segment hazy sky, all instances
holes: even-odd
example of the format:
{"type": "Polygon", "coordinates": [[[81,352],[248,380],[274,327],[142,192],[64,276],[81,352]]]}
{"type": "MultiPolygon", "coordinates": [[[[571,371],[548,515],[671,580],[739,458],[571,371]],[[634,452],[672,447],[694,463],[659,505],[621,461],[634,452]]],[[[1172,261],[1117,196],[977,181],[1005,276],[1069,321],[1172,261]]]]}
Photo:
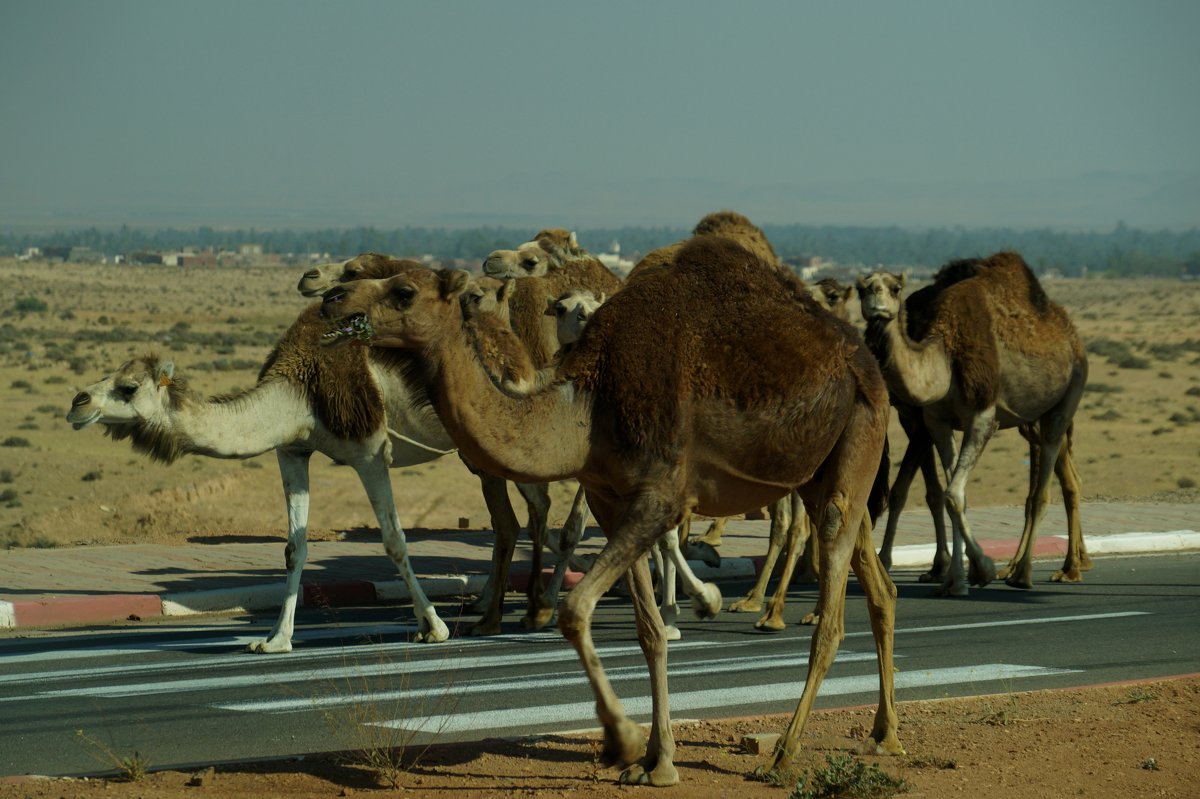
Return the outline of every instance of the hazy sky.
{"type": "Polygon", "coordinates": [[[1120,219],[1146,227],[1200,225],[1200,2],[1077,0],[902,2],[353,2],[0,0],[0,227],[92,224],[328,227],[362,224],[690,225],[707,211],[734,207],[762,223],[1051,226],[1108,229],[1120,219]]]}

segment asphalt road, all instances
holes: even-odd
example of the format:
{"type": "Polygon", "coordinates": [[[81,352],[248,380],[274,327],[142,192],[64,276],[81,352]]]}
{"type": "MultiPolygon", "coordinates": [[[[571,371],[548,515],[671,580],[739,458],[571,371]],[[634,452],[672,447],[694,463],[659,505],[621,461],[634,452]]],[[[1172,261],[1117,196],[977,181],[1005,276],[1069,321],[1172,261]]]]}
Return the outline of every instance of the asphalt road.
{"type": "MultiPolygon", "coordinates": [[[[114,769],[114,759],[138,753],[154,767],[182,768],[229,761],[291,756],[426,739],[461,740],[595,728],[594,703],[575,654],[556,631],[532,634],[519,630],[517,603],[510,603],[508,634],[488,639],[455,638],[441,646],[405,643],[414,627],[407,607],[302,612],[295,651],[281,656],[249,655],[240,648],[270,627],[271,616],[53,633],[0,639],[0,774],[90,775],[114,769]]],[[[1200,553],[1099,559],[1083,585],[1041,584],[1026,593],[995,584],[963,600],[934,598],[912,571],[894,574],[900,594],[896,638],[897,696],[903,700],[1083,685],[1200,672],[1200,553]]],[[[811,629],[794,625],[774,635],[753,630],[754,615],[724,613],[712,621],[683,620],[683,639],[670,645],[671,705],[675,720],[793,711],[803,685],[811,629]]],[[[647,721],[650,692],[627,601],[614,596],[602,602],[593,631],[613,684],[633,717],[647,721]]],[[[821,689],[818,707],[872,704],[877,692],[876,667],[864,602],[852,581],[848,606],[846,639],[821,689]]],[[[793,622],[812,606],[816,592],[804,586],[793,593],[787,616],[793,622]]],[[[748,583],[722,584],[727,603],[747,590],[748,583]]]]}

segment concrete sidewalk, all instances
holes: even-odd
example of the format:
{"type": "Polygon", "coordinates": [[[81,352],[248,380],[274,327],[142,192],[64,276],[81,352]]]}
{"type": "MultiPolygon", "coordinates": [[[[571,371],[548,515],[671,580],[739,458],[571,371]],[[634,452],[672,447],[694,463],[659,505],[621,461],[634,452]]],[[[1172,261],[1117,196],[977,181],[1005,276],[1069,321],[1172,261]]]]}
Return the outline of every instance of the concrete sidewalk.
{"type": "MultiPolygon", "coordinates": [[[[0,551],[0,630],[105,623],[130,619],[205,613],[229,613],[278,608],[284,592],[283,538],[252,539],[242,536],[217,537],[183,546],[131,545],[0,551]]],[[[375,536],[310,544],[304,575],[304,605],[357,605],[406,600],[409,594],[375,536]]],[[[1087,548],[1092,555],[1200,549],[1200,504],[1092,503],[1081,509],[1087,548]]],[[[491,531],[425,530],[407,530],[410,556],[427,594],[433,599],[448,599],[479,592],[488,573],[493,536],[491,531]]],[[[707,580],[754,577],[767,547],[768,521],[730,521],[721,548],[722,562],[718,568],[692,563],[698,575],[707,580]]],[[[972,508],[969,516],[974,533],[990,556],[1001,565],[1014,553],[1023,525],[1023,508],[972,508]]],[[[910,502],[901,522],[893,555],[893,570],[926,569],[933,559],[932,526],[923,504],[910,502]]],[[[1057,504],[1048,511],[1034,553],[1040,559],[1061,559],[1065,552],[1065,513],[1057,504]]],[[[528,578],[529,543],[521,541],[514,562],[512,583],[522,586],[528,578]]],[[[598,529],[590,528],[578,551],[582,554],[598,552],[605,542],[598,529]]],[[[876,529],[877,546],[884,526],[882,518],[876,529]]],[[[699,522],[697,535],[707,527],[699,522]]]]}

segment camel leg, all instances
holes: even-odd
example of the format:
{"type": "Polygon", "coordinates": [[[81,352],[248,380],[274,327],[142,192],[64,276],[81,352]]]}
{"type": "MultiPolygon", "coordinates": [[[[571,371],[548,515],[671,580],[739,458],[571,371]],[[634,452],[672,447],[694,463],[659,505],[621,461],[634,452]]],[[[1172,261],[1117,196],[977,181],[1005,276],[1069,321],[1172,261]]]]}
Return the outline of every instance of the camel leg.
{"type": "MultiPolygon", "coordinates": [[[[756,628],[762,630],[781,630],[786,626],[782,616],[786,602],[786,598],[795,567],[803,548],[802,536],[808,533],[807,525],[790,523],[788,527],[783,567],[778,584],[764,614],[755,623],[756,628]]],[[[814,618],[819,611],[819,599],[817,611],[808,618],[814,618]]],[[[786,497],[781,501],[788,502],[786,497]]]]}
{"type": "Polygon", "coordinates": [[[705,533],[703,537],[699,540],[715,548],[721,545],[723,535],[725,530],[728,517],[717,517],[712,522],[705,533]]]}
{"type": "Polygon", "coordinates": [[[527,608],[521,624],[527,629],[542,629],[550,623],[557,607],[547,597],[542,581],[542,560],[547,540],[547,522],[550,508],[549,487],[548,483],[516,483],[516,487],[527,503],[528,530],[532,545],[530,568],[530,578],[527,590],[527,608]]]}
{"type": "Polygon", "coordinates": [[[1056,465],[1056,472],[1062,491],[1068,526],[1068,546],[1065,560],[1062,569],[1051,575],[1051,580],[1057,582],[1075,582],[1082,581],[1082,572],[1092,568],[1092,561],[1087,553],[1082,531],[1079,513],[1082,487],[1079,475],[1074,464],[1072,449],[1073,430],[1069,428],[1056,465]]]}
{"type": "Polygon", "coordinates": [[[905,754],[897,735],[898,723],[894,692],[894,633],[897,590],[872,548],[870,524],[864,513],[851,562],[851,566],[866,596],[879,669],[880,685],[879,702],[870,739],[871,744],[867,754],[905,754]]]}
{"type": "MultiPolygon", "coordinates": [[[[621,576],[637,566],[637,562],[665,531],[674,525],[682,514],[672,513],[667,503],[648,496],[639,497],[626,507],[617,509],[611,501],[588,492],[588,503],[601,527],[608,534],[608,542],[582,580],[560,603],[559,626],[564,636],[577,652],[595,696],[598,718],[604,730],[603,758],[606,763],[630,766],[643,755],[643,737],[640,727],[628,718],[605,673],[591,634],[591,621],[597,601],[621,576]]],[[[662,703],[661,713],[667,714],[667,696],[664,669],[661,686],[654,684],[655,698],[662,703]]],[[[653,600],[647,602],[638,598],[643,613],[661,626],[661,619],[654,608],[653,600]]],[[[640,597],[646,592],[639,582],[648,578],[635,575],[633,579],[635,586],[634,594],[640,597]]],[[[660,768],[671,764],[658,762],[649,774],[656,774],[660,768]]],[[[665,645],[661,656],[665,665],[665,645]]]]}
{"type": "Polygon", "coordinates": [[[639,639],[649,670],[652,695],[652,724],[645,755],[639,762],[631,765],[619,776],[622,784],[675,785],[678,781],[678,774],[673,764],[675,745],[669,714],[667,660],[667,638],[662,618],[656,612],[653,587],[646,558],[637,558],[628,575],[639,639]]]}
{"type": "Polygon", "coordinates": [[[785,506],[781,500],[770,506],[769,511],[771,519],[768,548],[763,566],[758,575],[755,584],[745,597],[730,604],[728,611],[733,612],[758,612],[762,610],[766,589],[780,554],[785,548],[789,526],[787,519],[790,506],[785,506]]]}
{"type": "Polygon", "coordinates": [[[797,566],[796,578],[804,582],[817,582],[819,578],[819,558],[815,538],[811,533],[807,511],[800,496],[797,492],[793,492],[789,498],[791,507],[791,521],[789,527],[789,537],[798,535],[803,542],[803,550],[797,566]],[[792,526],[803,526],[801,530],[791,531],[792,526]]]}
{"type": "MultiPolygon", "coordinates": [[[[846,497],[840,495],[830,499],[825,505],[819,527],[820,571],[820,599],[821,611],[810,645],[809,667],[802,694],[789,725],[777,745],[770,771],[781,774],[787,770],[799,749],[801,735],[824,677],[834,659],[837,650],[844,636],[844,609],[846,588],[857,531],[850,533],[846,497]]],[[[864,513],[861,503],[857,512],[864,513]]],[[[854,519],[855,525],[861,523],[860,519],[854,519]]]]}
{"type": "Polygon", "coordinates": [[[1009,563],[997,572],[997,578],[1014,587],[1032,588],[1032,558],[1029,550],[1032,545],[1031,528],[1037,506],[1036,499],[1039,489],[1044,452],[1039,440],[1039,434],[1036,423],[1019,425],[1018,429],[1023,438],[1028,442],[1029,477],[1024,510],[1024,521],[1022,534],[1017,547],[1009,563]]]}
{"type": "Polygon", "coordinates": [[[972,585],[986,586],[995,577],[995,568],[991,559],[985,555],[972,534],[965,515],[966,507],[965,488],[971,472],[996,427],[995,411],[993,407],[970,418],[965,426],[962,446],[956,457],[952,429],[942,422],[926,419],[926,423],[937,446],[947,475],[947,487],[943,498],[951,519],[953,528],[953,544],[950,563],[938,595],[965,596],[969,593],[967,577],[972,585]],[[964,548],[971,564],[969,574],[964,576],[962,561],[964,548]]]}
{"type": "Polygon", "coordinates": [[[556,615],[559,594],[572,556],[584,533],[588,512],[584,491],[581,486],[577,491],[571,510],[560,532],[557,557],[553,574],[544,593],[545,601],[549,603],[553,611],[548,623],[553,622],[556,615]]]}
{"type": "Polygon", "coordinates": [[[285,597],[273,629],[265,639],[252,641],[247,647],[248,651],[258,653],[286,653],[292,650],[291,638],[294,632],[294,618],[299,599],[302,572],[307,556],[307,529],[310,499],[309,484],[309,464],[311,452],[291,452],[279,447],[276,451],[282,482],[288,520],[288,541],[285,551],[286,579],[285,597]]]}
{"type": "Polygon", "coordinates": [[[655,566],[659,579],[659,586],[662,596],[659,612],[663,623],[667,640],[679,640],[682,636],[676,624],[679,616],[679,610],[676,594],[676,574],[677,560],[672,551],[678,552],[678,528],[673,528],[658,540],[652,548],[655,566]]]}
{"type": "MultiPolygon", "coordinates": [[[[697,617],[701,619],[712,618],[718,614],[724,601],[719,588],[715,584],[702,582],[691,568],[682,549],[679,545],[677,531],[673,528],[660,539],[659,546],[665,553],[669,562],[673,567],[677,581],[682,584],[684,591],[693,601],[693,609],[697,617]]],[[[673,603],[675,619],[678,615],[678,605],[673,603]]],[[[674,600],[674,590],[671,596],[674,600]]]]}
{"type": "Polygon", "coordinates": [[[507,482],[503,479],[477,470],[463,459],[468,466],[479,478],[484,499],[489,511],[495,536],[491,564],[488,579],[481,597],[473,605],[471,609],[484,612],[482,618],[468,628],[467,634],[476,636],[500,634],[503,614],[503,606],[509,571],[520,527],[512,507],[508,492],[507,482]]]}
{"type": "Polygon", "coordinates": [[[384,547],[409,589],[418,623],[417,642],[435,643],[445,641],[449,636],[449,631],[443,621],[439,618],[433,605],[422,589],[410,564],[405,536],[400,524],[394,501],[387,463],[380,459],[373,459],[354,465],[363,484],[381,528],[384,547]]]}
{"type": "MultiPolygon", "coordinates": [[[[892,564],[892,550],[900,518],[906,503],[912,481],[921,462],[923,454],[920,447],[913,439],[913,433],[909,431],[909,424],[904,424],[905,429],[909,434],[909,442],[899,465],[897,475],[889,491],[887,520],[884,535],[878,554],[883,567],[890,571],[892,564]]],[[[927,445],[924,452],[928,452],[927,445]]]]}
{"type": "Polygon", "coordinates": [[[923,448],[920,465],[926,490],[925,495],[926,503],[932,519],[935,535],[935,555],[931,569],[919,577],[920,582],[940,583],[944,579],[950,560],[950,555],[945,524],[945,509],[944,496],[936,467],[932,442],[927,440],[923,448]]]}

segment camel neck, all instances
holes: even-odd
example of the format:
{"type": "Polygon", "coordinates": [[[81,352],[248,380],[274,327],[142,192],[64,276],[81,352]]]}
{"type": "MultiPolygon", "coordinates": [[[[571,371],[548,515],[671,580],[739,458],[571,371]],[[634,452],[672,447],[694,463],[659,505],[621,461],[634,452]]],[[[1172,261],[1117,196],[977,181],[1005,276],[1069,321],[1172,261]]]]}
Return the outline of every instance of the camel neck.
{"type": "Polygon", "coordinates": [[[479,358],[479,344],[465,326],[457,325],[443,340],[425,348],[419,356],[425,368],[432,404],[457,447],[475,465],[495,475],[522,482],[545,482],[574,476],[582,470],[586,460],[590,428],[590,405],[569,382],[555,382],[524,394],[497,384],[479,358]]]}
{"type": "Polygon", "coordinates": [[[248,392],[234,397],[187,403],[170,413],[174,435],[183,451],[212,457],[238,459],[251,457],[298,440],[311,432],[317,422],[311,408],[297,388],[283,381],[265,381],[248,392]]]}
{"type": "Polygon", "coordinates": [[[935,402],[948,394],[951,386],[951,367],[942,337],[932,336],[917,342],[908,337],[905,308],[901,306],[896,316],[890,319],[873,318],[868,321],[865,337],[866,344],[878,361],[889,390],[894,398],[906,404],[922,406],[935,402]]]}

